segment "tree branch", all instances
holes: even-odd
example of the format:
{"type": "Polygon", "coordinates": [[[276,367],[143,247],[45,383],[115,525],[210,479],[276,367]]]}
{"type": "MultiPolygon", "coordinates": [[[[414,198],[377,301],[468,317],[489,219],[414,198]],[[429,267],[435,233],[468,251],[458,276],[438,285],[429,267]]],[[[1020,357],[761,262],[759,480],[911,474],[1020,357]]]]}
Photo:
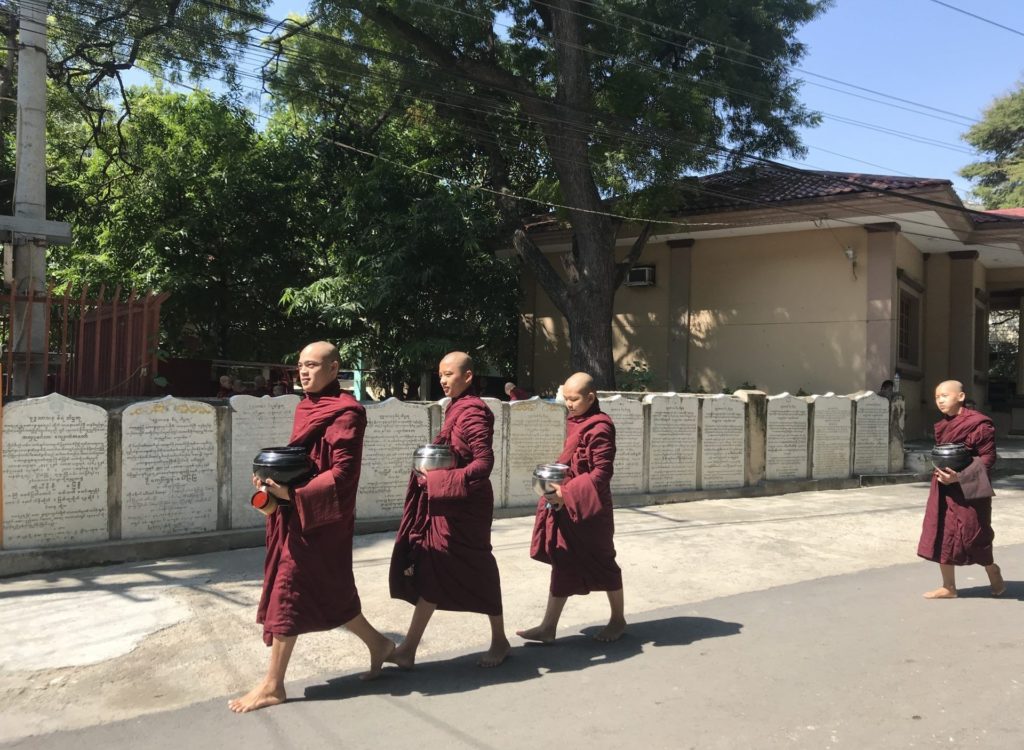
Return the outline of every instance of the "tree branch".
{"type": "Polygon", "coordinates": [[[556,307],[567,317],[570,304],[569,290],[548,259],[523,229],[517,229],[513,235],[513,243],[515,251],[520,258],[531,270],[556,307]]]}
{"type": "Polygon", "coordinates": [[[622,261],[616,264],[615,285],[617,289],[626,279],[630,270],[640,257],[653,229],[653,223],[649,222],[644,225],[632,246],[626,258],[622,261]]]}

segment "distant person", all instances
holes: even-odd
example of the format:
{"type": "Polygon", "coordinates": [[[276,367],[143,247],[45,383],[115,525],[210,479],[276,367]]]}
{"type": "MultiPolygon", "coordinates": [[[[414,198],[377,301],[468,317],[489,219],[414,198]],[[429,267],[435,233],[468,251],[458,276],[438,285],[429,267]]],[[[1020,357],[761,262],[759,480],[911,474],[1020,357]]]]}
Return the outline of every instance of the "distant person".
{"type": "Polygon", "coordinates": [[[414,604],[413,614],[405,639],[387,660],[405,669],[414,667],[417,650],[431,617],[436,609],[487,614],[490,626],[490,647],[476,662],[481,667],[495,667],[503,663],[511,649],[504,628],[499,572],[490,541],[494,502],[490,477],[493,466],[493,413],[475,392],[473,361],[465,352],[450,352],[439,363],[439,377],[443,393],[452,400],[445,411],[443,427],[432,442],[448,445],[456,457],[455,467],[430,470],[421,475],[414,471],[410,476],[402,518],[391,560],[389,579],[391,597],[414,604]]]}
{"type": "Polygon", "coordinates": [[[518,387],[515,383],[507,382],[504,387],[505,392],[509,398],[510,401],[522,400],[526,400],[530,398],[529,393],[523,389],[518,387]]]}
{"type": "Polygon", "coordinates": [[[247,386],[241,378],[235,377],[232,382],[233,395],[245,395],[249,393],[247,386]]]}
{"type": "Polygon", "coordinates": [[[276,397],[285,395],[285,387],[282,383],[278,383],[273,386],[271,394],[272,396],[276,397]]]}
{"type": "Polygon", "coordinates": [[[956,599],[955,566],[982,565],[987,571],[993,597],[1001,596],[1007,589],[999,567],[994,563],[993,552],[994,533],[991,524],[991,499],[994,493],[988,475],[996,459],[995,431],[991,419],[965,405],[966,398],[961,382],[950,380],[938,384],[934,397],[942,418],[935,426],[935,440],[938,444],[959,443],[965,446],[973,456],[971,464],[960,471],[936,468],[933,474],[917,553],[921,557],[939,564],[943,586],[923,594],[926,599],[956,599]]]}
{"type": "Polygon", "coordinates": [[[253,387],[249,394],[257,397],[268,396],[271,394],[271,389],[267,387],[267,382],[265,377],[261,375],[257,375],[254,379],[253,387]]]}
{"type": "Polygon", "coordinates": [[[289,445],[304,447],[320,472],[302,485],[287,486],[253,476],[253,485],[267,487],[266,551],[262,592],[256,619],[263,627],[263,640],[271,650],[267,676],[248,693],[228,702],[231,711],[242,713],[282,703],[287,699],[283,681],[298,635],[344,627],[360,639],[369,650],[370,669],[361,676],[366,680],[379,676],[383,662],[395,650],[395,643],[377,631],[363,616],[352,569],[352,553],[356,496],[360,475],[366,417],[364,408],[339,388],[336,375],[341,362],[335,345],[323,341],[310,344],[300,352],[299,377],[305,395],[295,411],[289,445]]]}
{"type": "Polygon", "coordinates": [[[567,479],[560,485],[556,484],[554,494],[539,499],[530,554],[534,559],[551,565],[549,594],[542,622],[536,626],[516,633],[524,639],[546,643],[554,640],[561,613],[570,596],[605,590],[610,606],[609,623],[594,636],[597,641],[608,642],[619,640],[626,628],[621,570],[615,560],[613,506],[610,486],[616,449],[614,425],[610,417],[601,411],[593,378],[585,373],[575,373],[564,383],[563,390],[568,415],[566,441],[557,463],[569,465],[567,479]]]}
{"type": "Polygon", "coordinates": [[[230,375],[221,375],[219,378],[219,388],[217,392],[217,398],[228,398],[235,394],[233,387],[233,382],[230,375]]]}
{"type": "Polygon", "coordinates": [[[882,382],[877,394],[891,401],[894,395],[894,384],[892,380],[887,379],[882,382]]]}

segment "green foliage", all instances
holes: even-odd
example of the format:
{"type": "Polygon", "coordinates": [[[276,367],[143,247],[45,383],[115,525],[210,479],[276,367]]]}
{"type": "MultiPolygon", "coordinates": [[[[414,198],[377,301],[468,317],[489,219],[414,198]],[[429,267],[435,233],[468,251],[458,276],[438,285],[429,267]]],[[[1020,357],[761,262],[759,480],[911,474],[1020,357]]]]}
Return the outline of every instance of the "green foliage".
{"type": "Polygon", "coordinates": [[[1024,83],[1017,90],[995,101],[986,111],[982,120],[970,128],[964,136],[965,140],[981,153],[988,157],[984,160],[970,164],[961,170],[961,175],[975,182],[974,192],[988,209],[1024,207],[1024,83]]]}
{"type": "Polygon", "coordinates": [[[649,390],[653,380],[653,375],[650,371],[649,366],[645,361],[639,360],[634,360],[626,367],[620,369],[620,373],[617,380],[619,390],[626,391],[637,391],[644,392],[649,390]]]}
{"type": "Polygon", "coordinates": [[[50,249],[51,266],[57,278],[68,283],[132,287],[170,292],[162,317],[166,348],[175,353],[255,360],[278,359],[282,350],[299,347],[309,327],[285,319],[275,307],[284,288],[308,279],[302,229],[304,218],[296,212],[296,199],[306,191],[306,163],[300,150],[255,132],[249,112],[206,94],[185,95],[144,88],[128,91],[133,114],[118,136],[109,125],[100,138],[120,141],[125,161],[111,162],[103,149],[90,149],[80,163],[69,140],[89,138],[83,127],[53,141],[57,169],[52,181],[65,198],[53,213],[74,223],[74,244],[50,249]]]}

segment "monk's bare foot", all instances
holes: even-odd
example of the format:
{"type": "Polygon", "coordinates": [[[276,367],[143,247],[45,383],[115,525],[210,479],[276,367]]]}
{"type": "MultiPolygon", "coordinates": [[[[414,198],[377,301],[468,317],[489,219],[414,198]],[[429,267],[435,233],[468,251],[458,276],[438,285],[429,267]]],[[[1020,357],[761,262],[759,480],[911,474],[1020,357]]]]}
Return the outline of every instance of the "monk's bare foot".
{"type": "Polygon", "coordinates": [[[397,649],[395,642],[390,639],[385,639],[379,648],[372,649],[370,654],[371,658],[370,669],[360,675],[360,679],[364,681],[374,680],[381,675],[384,662],[391,661],[394,654],[397,649]]]}
{"type": "Polygon", "coordinates": [[[625,631],[627,623],[624,618],[612,618],[609,622],[601,631],[594,635],[594,639],[601,642],[613,642],[621,638],[625,631]]]}
{"type": "Polygon", "coordinates": [[[245,713],[286,702],[286,695],[283,685],[275,688],[264,681],[244,696],[228,701],[228,708],[235,713],[245,713]]]}
{"type": "Polygon", "coordinates": [[[922,596],[927,599],[953,599],[957,598],[957,594],[956,590],[945,587],[941,587],[935,590],[927,592],[922,596]]]}
{"type": "Polygon", "coordinates": [[[477,662],[478,666],[488,668],[500,666],[505,661],[509,654],[511,649],[511,644],[504,638],[500,641],[492,644],[489,650],[480,657],[477,662]]]}
{"type": "Polygon", "coordinates": [[[986,568],[990,581],[992,597],[1001,597],[1006,591],[1006,584],[1001,574],[1001,570],[999,566],[994,564],[986,568]]]}
{"type": "Polygon", "coordinates": [[[529,629],[515,631],[517,635],[526,640],[544,643],[550,643],[554,641],[556,636],[555,628],[549,628],[542,626],[537,626],[529,629]]]}
{"type": "Polygon", "coordinates": [[[394,664],[404,670],[411,670],[415,665],[415,651],[411,651],[407,649],[404,642],[391,650],[390,654],[384,657],[382,661],[394,664]]]}

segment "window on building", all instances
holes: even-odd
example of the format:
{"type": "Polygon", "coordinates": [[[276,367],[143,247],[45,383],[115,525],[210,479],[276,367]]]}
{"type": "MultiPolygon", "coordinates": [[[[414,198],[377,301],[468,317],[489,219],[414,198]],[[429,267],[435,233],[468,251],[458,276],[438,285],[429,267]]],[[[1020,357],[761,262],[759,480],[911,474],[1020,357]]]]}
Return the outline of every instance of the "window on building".
{"type": "Polygon", "coordinates": [[[921,311],[922,303],[920,294],[901,284],[899,290],[897,345],[899,365],[917,368],[921,367],[921,311]]]}

